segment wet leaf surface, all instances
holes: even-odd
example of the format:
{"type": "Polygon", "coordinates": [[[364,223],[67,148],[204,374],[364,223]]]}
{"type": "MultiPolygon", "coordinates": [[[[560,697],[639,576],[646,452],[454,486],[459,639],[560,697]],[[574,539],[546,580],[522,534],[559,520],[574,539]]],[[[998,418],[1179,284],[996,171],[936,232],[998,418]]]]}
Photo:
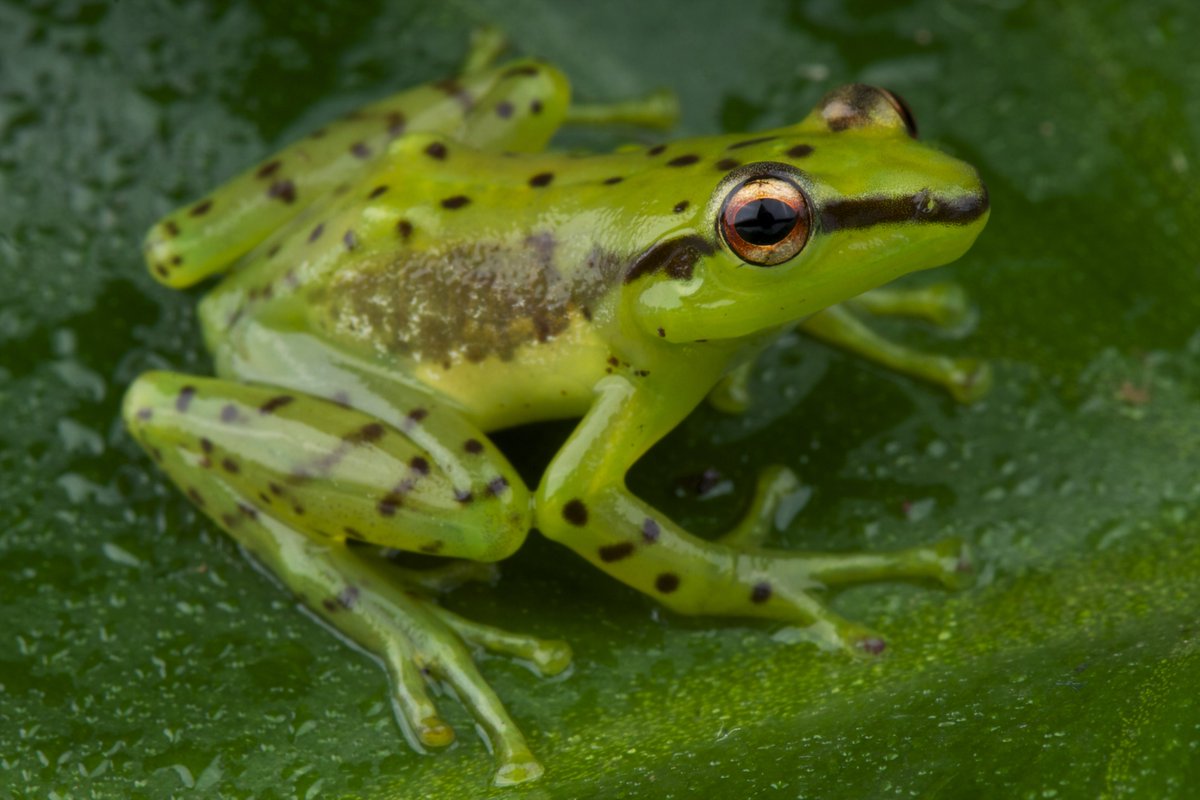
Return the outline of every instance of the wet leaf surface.
{"type": "MultiPolygon", "coordinates": [[[[530,0],[445,3],[194,3],[10,2],[0,5],[0,734],[0,797],[487,797],[492,760],[451,697],[441,707],[464,736],[449,752],[419,757],[402,742],[377,664],[319,628],[161,478],[119,427],[122,387],[148,367],[207,372],[190,294],[158,288],[140,264],[139,239],[150,222],[294,137],[362,102],[454,69],[472,25],[498,24],[521,50],[562,64],[585,99],[617,98],[668,85],[681,95],[684,134],[760,129],[798,119],[831,85],[858,80],[889,85],[915,108],[924,136],[979,167],[991,189],[993,221],[966,259],[916,282],[953,278],[970,290],[980,314],[970,334],[956,339],[898,324],[888,332],[914,344],[993,360],[997,390],[973,408],[795,336],[770,349],[752,386],[756,404],[742,419],[702,408],[641,462],[630,478],[638,493],[696,531],[712,535],[735,520],[761,465],[791,464],[812,492],[780,537],[790,548],[880,549],[962,535],[974,546],[980,581],[957,595],[910,584],[855,588],[836,597],[838,610],[888,634],[886,655],[861,662],[818,650],[786,627],[673,617],[548,541],[533,541],[507,565],[499,585],[461,590],[449,603],[478,619],[571,641],[578,661],[566,678],[548,682],[501,658],[482,665],[548,769],[540,784],[496,796],[687,798],[705,790],[732,797],[1185,797],[1200,778],[1200,592],[1200,245],[1193,231],[1200,214],[1200,72],[1193,54],[1200,13],[1193,2],[917,3],[752,2],[559,4],[530,0]],[[697,494],[680,488],[712,469],[722,489],[697,494]]],[[[533,476],[568,429],[555,425],[501,437],[533,476]]],[[[610,147],[622,140],[572,133],[564,142],[610,147]]]]}

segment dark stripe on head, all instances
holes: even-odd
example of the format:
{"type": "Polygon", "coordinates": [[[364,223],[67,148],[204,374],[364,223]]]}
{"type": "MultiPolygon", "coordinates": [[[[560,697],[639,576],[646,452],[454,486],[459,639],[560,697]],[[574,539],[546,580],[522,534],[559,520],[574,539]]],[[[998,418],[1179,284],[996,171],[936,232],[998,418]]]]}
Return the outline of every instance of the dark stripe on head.
{"type": "Polygon", "coordinates": [[[957,225],[967,224],[979,218],[988,210],[989,204],[986,189],[981,188],[980,193],[953,198],[939,198],[925,189],[911,196],[891,197],[871,197],[860,199],[835,201],[825,205],[821,212],[821,226],[824,233],[831,233],[841,230],[865,228],[883,224],[934,223],[957,225]]]}
{"type": "Polygon", "coordinates": [[[696,235],[689,235],[657,243],[642,253],[635,259],[625,274],[624,282],[629,283],[646,274],[664,272],[673,279],[686,280],[691,279],[695,263],[702,257],[714,253],[715,249],[711,243],[696,235]]]}

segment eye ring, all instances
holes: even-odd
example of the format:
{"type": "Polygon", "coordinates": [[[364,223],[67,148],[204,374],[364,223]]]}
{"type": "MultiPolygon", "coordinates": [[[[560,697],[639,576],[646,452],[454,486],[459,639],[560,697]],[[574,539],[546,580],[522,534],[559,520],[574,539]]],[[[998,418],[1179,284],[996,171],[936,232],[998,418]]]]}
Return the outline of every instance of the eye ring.
{"type": "Polygon", "coordinates": [[[767,267],[778,265],[796,256],[806,245],[811,229],[810,203],[801,188],[791,181],[773,174],[748,179],[730,191],[723,203],[718,218],[721,235],[728,246],[739,258],[751,264],[767,267]]]}
{"type": "Polygon", "coordinates": [[[881,93],[904,123],[907,132],[911,138],[918,139],[918,126],[914,115],[911,109],[904,99],[898,94],[888,89],[878,88],[878,91],[881,93]]]}

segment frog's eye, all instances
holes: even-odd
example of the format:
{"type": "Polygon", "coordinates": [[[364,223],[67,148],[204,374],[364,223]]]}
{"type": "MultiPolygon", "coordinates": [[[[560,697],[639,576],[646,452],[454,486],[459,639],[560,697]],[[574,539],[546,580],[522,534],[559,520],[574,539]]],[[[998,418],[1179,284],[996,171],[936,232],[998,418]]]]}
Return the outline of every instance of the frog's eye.
{"type": "Polygon", "coordinates": [[[889,103],[897,114],[903,121],[906,129],[910,137],[914,139],[918,139],[918,127],[914,116],[911,109],[901,96],[896,93],[886,89],[879,88],[878,90],[889,103]]]}
{"type": "Polygon", "coordinates": [[[811,223],[809,204],[804,194],[796,184],[784,178],[769,176],[745,181],[728,194],[720,212],[719,224],[723,238],[734,253],[744,261],[761,266],[774,266],[789,260],[801,251],[808,240],[811,223]]]}
{"type": "Polygon", "coordinates": [[[830,130],[836,132],[872,126],[883,126],[903,130],[912,138],[917,138],[917,124],[911,110],[899,95],[888,90],[863,84],[851,84],[833,90],[821,101],[820,112],[830,130]]]}

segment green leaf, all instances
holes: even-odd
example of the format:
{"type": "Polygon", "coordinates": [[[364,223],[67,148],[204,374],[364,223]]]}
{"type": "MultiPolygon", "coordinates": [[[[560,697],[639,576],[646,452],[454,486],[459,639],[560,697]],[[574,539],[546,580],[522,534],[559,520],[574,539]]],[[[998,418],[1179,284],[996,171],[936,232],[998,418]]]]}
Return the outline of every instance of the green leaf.
{"type": "MultiPolygon", "coordinates": [[[[1193,55],[1200,17],[1195,2],[913,3],[646,0],[585,5],[513,0],[444,3],[8,3],[0,4],[0,743],[0,797],[691,797],[706,791],[724,797],[1188,797],[1200,779],[1200,591],[1200,241],[1194,231],[1200,216],[1200,75],[1193,55]],[[838,610],[889,635],[886,655],[861,661],[817,650],[795,631],[764,624],[677,618],[595,571],[560,546],[532,539],[495,586],[464,589],[448,602],[473,618],[572,642],[577,662],[567,677],[547,682],[503,658],[481,663],[548,770],[542,782],[516,790],[490,790],[491,758],[453,697],[440,699],[461,740],[449,751],[421,757],[407,747],[390,711],[382,670],[308,618],[159,476],[119,427],[117,403],[128,380],[147,367],[208,370],[192,309],[197,296],[158,288],[142,268],[139,237],[152,221],[290,139],[370,98],[453,71],[473,25],[500,26],[521,50],[563,65],[583,99],[617,99],[667,85],[681,95],[683,134],[758,129],[798,119],[828,87],[861,79],[904,94],[928,138],[978,166],[990,186],[994,216],[976,248],[955,266],[916,281],[955,279],[971,292],[980,316],[970,336],[952,340],[899,324],[887,333],[919,346],[991,359],[997,388],[983,403],[963,409],[931,390],[793,336],[768,351],[752,386],[756,405],[741,419],[703,408],[646,457],[630,477],[634,490],[695,531],[713,535],[735,520],[762,465],[785,462],[812,488],[811,500],[782,536],[792,549],[882,549],[961,535],[973,544],[979,583],[957,595],[915,584],[860,587],[835,597],[838,610]],[[680,480],[713,468],[731,491],[702,499],[680,489],[680,480]]],[[[534,476],[567,430],[556,425],[500,438],[534,476]]],[[[607,147],[620,140],[577,135],[564,141],[607,147]]]]}

